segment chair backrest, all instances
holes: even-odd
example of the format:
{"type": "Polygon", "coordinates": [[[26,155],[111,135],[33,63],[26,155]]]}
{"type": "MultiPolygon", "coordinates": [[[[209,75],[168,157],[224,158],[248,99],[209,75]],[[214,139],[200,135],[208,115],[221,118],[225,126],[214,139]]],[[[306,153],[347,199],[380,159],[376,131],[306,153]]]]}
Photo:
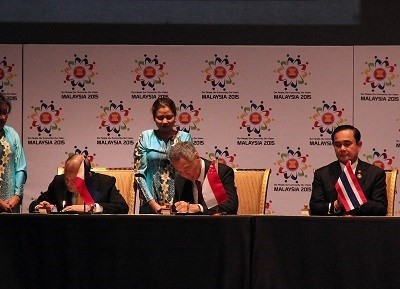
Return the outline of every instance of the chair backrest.
{"type": "Polygon", "coordinates": [[[237,190],[239,201],[238,215],[257,214],[265,214],[265,207],[267,191],[268,183],[271,169],[236,169],[234,173],[235,175],[235,183],[237,190]]]}
{"type": "Polygon", "coordinates": [[[387,189],[386,187],[387,193],[388,204],[387,211],[387,216],[393,216],[394,214],[395,195],[396,193],[396,181],[398,172],[397,168],[392,170],[385,170],[386,176],[386,183],[387,189]]]}
{"type": "MultiPolygon", "coordinates": [[[[116,168],[96,167],[92,167],[92,171],[103,174],[115,177],[116,179],[116,188],[121,192],[119,193],[123,196],[129,207],[129,211],[128,214],[134,214],[135,198],[135,191],[133,186],[134,180],[134,168],[130,167],[124,168],[116,168]]],[[[57,167],[57,174],[64,174],[64,167],[57,167]]]]}

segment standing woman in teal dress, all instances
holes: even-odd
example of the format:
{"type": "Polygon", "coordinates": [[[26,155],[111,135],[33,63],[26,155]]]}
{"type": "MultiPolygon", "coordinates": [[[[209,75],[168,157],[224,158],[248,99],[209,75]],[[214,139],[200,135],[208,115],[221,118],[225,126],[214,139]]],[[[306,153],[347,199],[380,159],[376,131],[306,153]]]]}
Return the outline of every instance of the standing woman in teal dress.
{"type": "Polygon", "coordinates": [[[11,109],[11,102],[0,92],[0,150],[1,154],[0,163],[0,212],[20,212],[20,206],[22,202],[24,187],[27,177],[27,169],[25,156],[18,133],[11,127],[6,125],[7,120],[11,109]]]}
{"type": "Polygon", "coordinates": [[[152,110],[153,119],[158,129],[146,130],[142,132],[135,146],[134,153],[134,161],[136,173],[136,178],[140,193],[140,214],[159,213],[161,209],[167,205],[172,205],[175,192],[174,181],[175,175],[175,171],[167,157],[167,153],[170,147],[178,142],[192,141],[190,134],[183,131],[177,131],[175,125],[177,113],[175,104],[171,98],[159,98],[153,103],[152,110]]]}

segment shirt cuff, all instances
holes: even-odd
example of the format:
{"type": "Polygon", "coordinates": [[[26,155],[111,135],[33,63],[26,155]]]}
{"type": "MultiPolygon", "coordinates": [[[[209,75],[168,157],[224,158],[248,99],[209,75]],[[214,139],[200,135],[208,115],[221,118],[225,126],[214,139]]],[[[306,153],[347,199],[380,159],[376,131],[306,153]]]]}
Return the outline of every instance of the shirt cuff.
{"type": "Polygon", "coordinates": [[[102,213],[103,211],[103,207],[97,203],[94,203],[94,208],[93,212],[96,213],[102,213]]]}

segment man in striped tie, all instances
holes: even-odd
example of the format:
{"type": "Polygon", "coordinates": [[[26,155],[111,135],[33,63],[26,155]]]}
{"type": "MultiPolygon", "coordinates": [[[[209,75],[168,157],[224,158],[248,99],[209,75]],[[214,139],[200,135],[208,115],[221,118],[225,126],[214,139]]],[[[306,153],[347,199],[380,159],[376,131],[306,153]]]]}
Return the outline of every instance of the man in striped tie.
{"type": "Polygon", "coordinates": [[[331,137],[337,160],[315,171],[310,202],[310,215],[353,215],[376,216],[384,216],[387,212],[386,177],[383,169],[360,160],[358,156],[362,146],[361,135],[360,131],[352,125],[343,125],[337,127],[333,132],[331,137]]]}

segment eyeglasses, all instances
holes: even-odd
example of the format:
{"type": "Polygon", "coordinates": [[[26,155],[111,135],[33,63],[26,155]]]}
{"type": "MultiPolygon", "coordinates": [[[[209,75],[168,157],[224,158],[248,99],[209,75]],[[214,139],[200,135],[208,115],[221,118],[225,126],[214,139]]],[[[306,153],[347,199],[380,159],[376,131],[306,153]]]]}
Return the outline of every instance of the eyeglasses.
{"type": "Polygon", "coordinates": [[[351,146],[354,143],[350,141],[344,141],[342,142],[334,142],[334,147],[339,149],[343,146],[347,148],[351,146]]]}
{"type": "Polygon", "coordinates": [[[193,160],[188,163],[190,164],[185,165],[181,170],[177,170],[178,174],[186,173],[192,169],[196,163],[196,161],[195,163],[196,159],[193,160]]]}
{"type": "Polygon", "coordinates": [[[154,117],[156,118],[156,119],[160,121],[163,121],[164,119],[171,120],[176,116],[172,115],[158,115],[154,117]]]}

